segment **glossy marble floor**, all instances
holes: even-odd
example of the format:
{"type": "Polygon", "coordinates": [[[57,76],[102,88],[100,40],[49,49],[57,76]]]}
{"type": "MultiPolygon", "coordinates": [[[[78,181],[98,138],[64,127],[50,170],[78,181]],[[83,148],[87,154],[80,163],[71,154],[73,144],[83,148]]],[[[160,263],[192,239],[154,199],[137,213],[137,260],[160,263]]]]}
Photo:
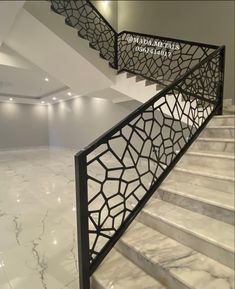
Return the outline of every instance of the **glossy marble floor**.
{"type": "Polygon", "coordinates": [[[0,152],[0,289],[79,289],[76,238],[76,218],[73,158],[75,151],[56,149],[51,150],[42,148],[35,150],[4,151],[0,152]]]}

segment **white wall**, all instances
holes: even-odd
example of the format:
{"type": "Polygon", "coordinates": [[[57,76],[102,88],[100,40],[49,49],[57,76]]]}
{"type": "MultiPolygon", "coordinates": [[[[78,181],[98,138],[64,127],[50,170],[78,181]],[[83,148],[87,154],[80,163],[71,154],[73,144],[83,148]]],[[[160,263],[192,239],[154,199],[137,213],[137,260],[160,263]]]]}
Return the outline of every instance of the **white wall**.
{"type": "Polygon", "coordinates": [[[50,139],[49,142],[51,146],[58,146],[75,148],[79,150],[88,145],[102,134],[111,128],[120,121],[138,106],[137,102],[133,101],[132,106],[128,101],[128,105],[125,108],[125,104],[115,104],[110,101],[97,98],[81,97],[66,102],[62,102],[49,107],[49,135],[50,139]]]}
{"type": "Polygon", "coordinates": [[[106,19],[117,32],[118,29],[118,13],[117,15],[118,9],[118,1],[105,1],[93,0],[91,1],[93,4],[106,19]]]}
{"type": "Polygon", "coordinates": [[[48,131],[48,119],[47,108],[46,106],[25,104],[3,103],[0,103],[0,149],[9,149],[29,147],[40,146],[48,146],[49,142],[48,131]]]}
{"type": "Polygon", "coordinates": [[[89,144],[112,127],[141,104],[135,101],[130,101],[125,103],[115,104],[110,101],[97,98],[81,97],[65,102],[61,102],[50,106],[10,103],[0,102],[0,149],[17,149],[29,147],[48,146],[53,146],[74,148],[78,150],[89,144]]]}

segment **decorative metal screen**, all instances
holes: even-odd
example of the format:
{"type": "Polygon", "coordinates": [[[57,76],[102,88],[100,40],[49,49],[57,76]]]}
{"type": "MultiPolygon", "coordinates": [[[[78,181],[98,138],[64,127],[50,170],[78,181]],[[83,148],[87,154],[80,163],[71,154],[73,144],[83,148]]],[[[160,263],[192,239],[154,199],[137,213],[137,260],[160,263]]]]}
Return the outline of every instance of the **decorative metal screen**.
{"type": "Polygon", "coordinates": [[[87,180],[79,180],[87,183],[88,189],[87,193],[88,199],[89,236],[90,264],[94,263],[104,247],[108,243],[147,194],[157,183],[162,174],[168,170],[175,158],[216,108],[218,102],[219,88],[221,84],[220,63],[220,52],[200,65],[172,87],[154,97],[130,118],[113,129],[113,133],[107,137],[105,136],[96,144],[82,153],[86,154],[87,180]]]}
{"type": "Polygon", "coordinates": [[[90,289],[89,278],[145,204],[214,114],[222,112],[222,107],[224,72],[224,61],[225,47],[192,42],[124,31],[118,34],[93,5],[90,1],[82,0],[61,1],[57,0],[52,0],[52,9],[57,13],[65,16],[67,24],[78,29],[78,34],[90,42],[90,46],[100,52],[101,56],[108,60],[113,68],[133,73],[155,82],[163,84],[165,88],[88,147],[79,152],[75,157],[77,211],[80,284],[80,289],[90,289]]]}
{"type": "Polygon", "coordinates": [[[120,70],[125,70],[130,71],[133,73],[141,75],[163,84],[169,84],[205,58],[216,49],[216,46],[202,44],[201,46],[196,43],[179,40],[136,33],[130,32],[123,32],[119,34],[118,41],[119,49],[118,47],[119,57],[118,62],[120,70]]]}
{"type": "Polygon", "coordinates": [[[51,0],[51,7],[53,11],[61,15],[65,16],[66,24],[70,25],[78,30],[78,35],[83,38],[89,41],[90,47],[95,49],[100,52],[100,56],[109,61],[112,67],[116,68],[116,51],[117,33],[99,12],[89,1],[83,0],[51,0]]]}

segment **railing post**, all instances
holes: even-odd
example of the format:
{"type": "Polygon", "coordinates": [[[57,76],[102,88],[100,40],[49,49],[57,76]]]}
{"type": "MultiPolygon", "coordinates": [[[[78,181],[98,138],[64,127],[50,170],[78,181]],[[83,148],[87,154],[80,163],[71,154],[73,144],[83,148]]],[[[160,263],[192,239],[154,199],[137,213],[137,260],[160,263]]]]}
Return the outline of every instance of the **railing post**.
{"type": "Polygon", "coordinates": [[[88,194],[87,187],[87,173],[86,156],[82,151],[79,155],[75,155],[75,172],[76,194],[77,221],[77,231],[78,249],[79,271],[79,277],[80,289],[90,289],[90,271],[89,244],[88,221],[88,199],[87,192],[88,194]]]}
{"type": "Polygon", "coordinates": [[[224,88],[224,81],[225,63],[225,46],[224,46],[220,53],[220,60],[219,64],[220,76],[220,85],[218,94],[218,102],[219,104],[217,112],[218,115],[222,115],[223,111],[223,106],[224,88]]]}

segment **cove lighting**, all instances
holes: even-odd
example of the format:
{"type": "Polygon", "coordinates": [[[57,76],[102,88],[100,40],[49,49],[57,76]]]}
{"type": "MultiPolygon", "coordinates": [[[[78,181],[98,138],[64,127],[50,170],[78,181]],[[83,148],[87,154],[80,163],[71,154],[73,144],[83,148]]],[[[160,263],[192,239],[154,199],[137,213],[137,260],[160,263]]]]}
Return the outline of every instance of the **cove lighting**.
{"type": "Polygon", "coordinates": [[[49,82],[49,78],[45,78],[45,81],[48,82],[49,82]]]}

